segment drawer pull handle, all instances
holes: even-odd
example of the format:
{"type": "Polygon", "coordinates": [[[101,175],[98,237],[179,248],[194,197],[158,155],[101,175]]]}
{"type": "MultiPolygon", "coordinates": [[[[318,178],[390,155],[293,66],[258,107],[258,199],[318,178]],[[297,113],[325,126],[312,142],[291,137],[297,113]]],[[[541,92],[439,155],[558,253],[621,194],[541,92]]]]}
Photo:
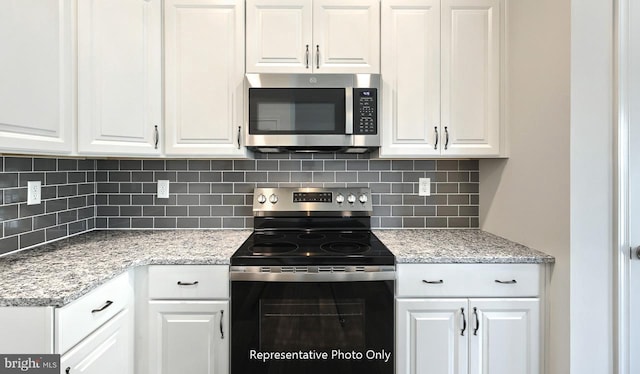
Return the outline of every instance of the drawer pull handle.
{"type": "Polygon", "coordinates": [[[199,283],[198,281],[190,282],[185,282],[179,281],[178,280],[177,285],[182,286],[193,286],[198,284],[199,283]]]}
{"type": "Polygon", "coordinates": [[[474,333],[473,331],[474,336],[477,336],[477,333],[480,326],[479,323],[479,321],[477,309],[476,307],[473,308],[475,319],[475,324],[474,333]]]}
{"type": "Polygon", "coordinates": [[[113,304],[113,301],[107,300],[104,305],[99,308],[95,309],[92,310],[91,313],[96,313],[104,311],[106,309],[113,304]]]}
{"type": "Polygon", "coordinates": [[[513,280],[505,281],[499,280],[495,280],[496,283],[503,284],[516,284],[517,282],[514,278],[513,280]]]}
{"type": "Polygon", "coordinates": [[[225,339],[224,338],[223,322],[224,310],[221,310],[220,313],[220,329],[221,339],[225,339]]]}
{"type": "Polygon", "coordinates": [[[444,281],[440,279],[441,280],[434,281],[422,280],[423,283],[430,284],[443,284],[444,282],[444,281]]]}
{"type": "Polygon", "coordinates": [[[463,325],[461,331],[461,336],[464,336],[464,333],[467,327],[467,325],[466,318],[464,312],[464,308],[461,308],[461,312],[463,323],[463,325]]]}

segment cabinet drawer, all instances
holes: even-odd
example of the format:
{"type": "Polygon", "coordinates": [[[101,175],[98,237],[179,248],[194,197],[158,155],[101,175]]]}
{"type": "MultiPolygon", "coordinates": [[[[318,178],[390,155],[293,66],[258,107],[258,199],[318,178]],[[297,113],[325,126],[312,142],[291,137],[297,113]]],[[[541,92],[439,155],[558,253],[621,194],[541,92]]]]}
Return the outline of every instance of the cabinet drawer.
{"type": "Polygon", "coordinates": [[[149,282],[149,299],[227,299],[229,296],[229,289],[228,266],[224,265],[168,265],[166,266],[150,266],[148,278],[149,282]]]}
{"type": "Polygon", "coordinates": [[[399,264],[397,268],[397,297],[530,297],[539,295],[543,278],[543,266],[536,264],[399,264]]]}
{"type": "Polygon", "coordinates": [[[133,290],[128,271],[104,284],[70,304],[55,310],[56,324],[55,330],[56,352],[63,354],[122,310],[129,307],[133,299],[133,290]]]}

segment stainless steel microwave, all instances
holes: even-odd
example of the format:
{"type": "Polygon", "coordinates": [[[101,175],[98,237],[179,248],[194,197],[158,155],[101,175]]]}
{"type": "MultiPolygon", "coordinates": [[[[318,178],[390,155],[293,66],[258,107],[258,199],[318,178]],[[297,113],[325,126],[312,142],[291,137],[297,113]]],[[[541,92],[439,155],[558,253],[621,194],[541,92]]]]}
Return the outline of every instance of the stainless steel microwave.
{"type": "Polygon", "coordinates": [[[362,153],[381,146],[378,126],[378,91],[380,79],[378,75],[301,75],[264,74],[258,75],[248,74],[248,117],[246,144],[249,149],[261,152],[343,152],[362,153]]]}

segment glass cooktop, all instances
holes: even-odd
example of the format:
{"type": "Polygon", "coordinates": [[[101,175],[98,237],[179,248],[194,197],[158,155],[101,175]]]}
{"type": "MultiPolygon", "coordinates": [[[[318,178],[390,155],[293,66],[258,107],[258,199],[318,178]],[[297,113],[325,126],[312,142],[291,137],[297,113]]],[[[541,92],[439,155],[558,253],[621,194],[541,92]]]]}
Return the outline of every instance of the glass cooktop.
{"type": "Polygon", "coordinates": [[[266,231],[254,232],[231,257],[231,266],[237,266],[302,265],[395,265],[395,257],[388,249],[372,232],[364,231],[266,231]]]}

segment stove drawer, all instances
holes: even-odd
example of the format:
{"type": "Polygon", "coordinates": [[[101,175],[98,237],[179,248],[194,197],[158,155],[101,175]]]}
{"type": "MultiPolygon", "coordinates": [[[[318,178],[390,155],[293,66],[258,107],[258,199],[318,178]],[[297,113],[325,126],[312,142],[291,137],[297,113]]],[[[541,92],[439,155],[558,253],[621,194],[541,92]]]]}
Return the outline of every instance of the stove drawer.
{"type": "Polygon", "coordinates": [[[228,265],[156,265],[149,267],[148,271],[149,299],[229,299],[229,286],[228,265]]]}
{"type": "Polygon", "coordinates": [[[534,297],[540,295],[544,278],[544,266],[536,264],[398,264],[397,269],[397,280],[396,284],[398,297],[534,297]]]}

